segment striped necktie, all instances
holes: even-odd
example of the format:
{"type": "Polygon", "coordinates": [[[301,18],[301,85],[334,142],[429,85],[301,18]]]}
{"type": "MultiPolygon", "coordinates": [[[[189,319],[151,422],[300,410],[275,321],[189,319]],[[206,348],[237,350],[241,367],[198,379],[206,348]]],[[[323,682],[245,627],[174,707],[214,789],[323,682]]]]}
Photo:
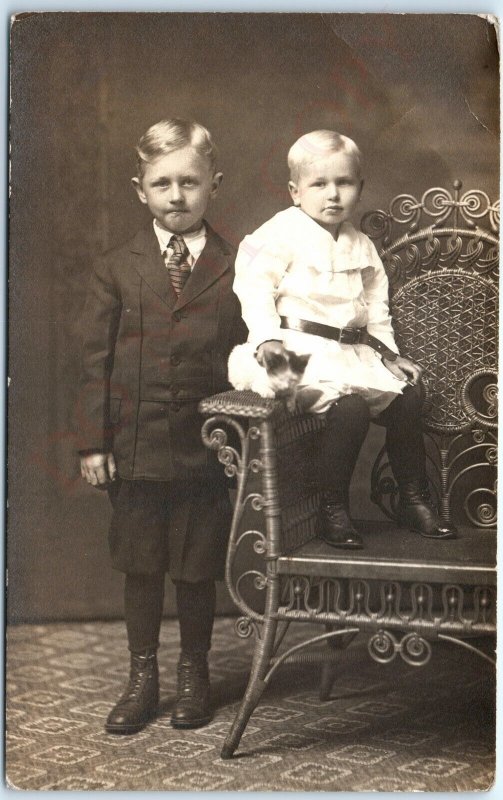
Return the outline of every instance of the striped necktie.
{"type": "Polygon", "coordinates": [[[191,267],[188,262],[190,255],[184,240],[182,236],[173,235],[167,247],[171,249],[171,254],[167,249],[165,255],[165,264],[170,276],[173,287],[178,297],[191,273],[191,267]]]}

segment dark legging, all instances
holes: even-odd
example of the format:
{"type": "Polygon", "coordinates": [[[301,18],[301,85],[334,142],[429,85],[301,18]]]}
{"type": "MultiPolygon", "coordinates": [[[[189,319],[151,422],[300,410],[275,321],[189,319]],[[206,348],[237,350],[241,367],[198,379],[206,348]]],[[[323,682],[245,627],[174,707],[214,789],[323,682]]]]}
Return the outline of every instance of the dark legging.
{"type": "Polygon", "coordinates": [[[393,474],[399,486],[417,480],[421,481],[425,479],[426,473],[426,456],[421,424],[421,412],[423,401],[423,391],[421,385],[415,386],[408,385],[392,402],[374,421],[379,424],[386,426],[386,449],[393,474]]]}
{"type": "MultiPolygon", "coordinates": [[[[320,482],[325,498],[329,501],[348,504],[350,482],[360,450],[368,431],[370,420],[369,408],[365,400],[357,394],[342,396],[328,409],[320,456],[320,482]]],[[[425,452],[421,424],[422,391],[420,386],[407,386],[373,422],[386,426],[386,447],[391,467],[398,484],[402,485],[411,481],[425,479],[425,452]]]]}
{"type": "MultiPolygon", "coordinates": [[[[147,649],[154,649],[158,647],[163,608],[165,573],[142,575],[127,574],[125,578],[125,612],[129,649],[133,652],[141,652],[147,649]]],[[[177,606],[181,640],[181,647],[184,652],[198,652],[210,650],[215,607],[216,590],[214,581],[191,583],[180,581],[175,583],[177,606]]]]}
{"type": "Polygon", "coordinates": [[[370,414],[368,405],[362,397],[354,394],[342,397],[329,408],[326,418],[326,427],[323,434],[320,457],[320,485],[327,500],[347,505],[349,500],[349,486],[359,452],[367,434],[370,421],[370,414]]]}

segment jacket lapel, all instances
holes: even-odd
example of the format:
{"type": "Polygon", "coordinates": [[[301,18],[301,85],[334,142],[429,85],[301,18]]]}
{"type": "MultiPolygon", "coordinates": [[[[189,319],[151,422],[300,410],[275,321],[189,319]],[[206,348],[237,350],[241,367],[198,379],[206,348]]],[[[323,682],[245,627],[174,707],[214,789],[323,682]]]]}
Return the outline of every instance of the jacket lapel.
{"type": "Polygon", "coordinates": [[[209,225],[205,223],[207,231],[207,238],[205,246],[176,302],[176,309],[182,308],[211,286],[229,268],[231,260],[231,251],[209,225]]]}
{"type": "Polygon", "coordinates": [[[162,256],[157,238],[152,227],[139,231],[132,241],[130,249],[133,256],[133,266],[153,291],[170,307],[174,307],[177,297],[173,287],[162,256]]]}

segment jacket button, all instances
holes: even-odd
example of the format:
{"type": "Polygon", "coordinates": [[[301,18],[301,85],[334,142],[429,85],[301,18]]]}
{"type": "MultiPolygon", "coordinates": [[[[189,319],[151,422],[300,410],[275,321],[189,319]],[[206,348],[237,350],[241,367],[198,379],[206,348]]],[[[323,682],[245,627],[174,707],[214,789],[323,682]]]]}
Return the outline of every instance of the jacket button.
{"type": "Polygon", "coordinates": [[[181,360],[178,356],[174,355],[172,355],[170,360],[172,365],[174,366],[178,366],[181,362],[181,360]]]}
{"type": "Polygon", "coordinates": [[[173,313],[173,319],[177,322],[179,322],[181,318],[181,315],[179,311],[173,313]]]}

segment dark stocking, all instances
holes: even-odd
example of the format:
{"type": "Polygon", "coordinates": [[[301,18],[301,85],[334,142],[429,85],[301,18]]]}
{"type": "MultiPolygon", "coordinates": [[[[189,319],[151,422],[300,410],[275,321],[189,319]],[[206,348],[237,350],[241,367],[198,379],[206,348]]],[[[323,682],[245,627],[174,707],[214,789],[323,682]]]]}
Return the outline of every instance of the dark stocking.
{"type": "Polygon", "coordinates": [[[162,617],[164,596],[164,573],[156,573],[152,574],[126,574],[125,581],[125,614],[129,648],[132,652],[139,653],[147,649],[157,649],[159,642],[159,635],[162,617]]]}
{"type": "Polygon", "coordinates": [[[206,652],[210,650],[216,602],[216,590],[214,581],[207,581],[195,583],[176,581],[176,597],[181,640],[181,648],[184,653],[206,652]]]}
{"type": "Polygon", "coordinates": [[[402,394],[397,396],[392,402],[379,416],[375,421],[386,426],[386,447],[391,468],[396,481],[400,485],[406,484],[412,481],[424,481],[426,474],[426,456],[421,424],[421,413],[423,398],[421,386],[407,386],[402,394]]]}
{"type": "Polygon", "coordinates": [[[320,463],[320,483],[325,499],[329,502],[342,503],[347,506],[349,501],[349,486],[359,452],[368,431],[370,418],[369,408],[365,400],[357,394],[344,396],[334,403],[328,410],[321,448],[320,463]]]}

